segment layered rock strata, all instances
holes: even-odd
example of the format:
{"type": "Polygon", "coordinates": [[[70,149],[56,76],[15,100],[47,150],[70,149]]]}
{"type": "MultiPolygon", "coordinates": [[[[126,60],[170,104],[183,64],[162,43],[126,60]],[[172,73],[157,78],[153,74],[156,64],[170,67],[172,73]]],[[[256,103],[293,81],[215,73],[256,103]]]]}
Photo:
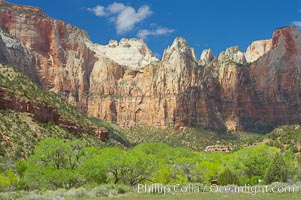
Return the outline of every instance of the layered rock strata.
{"type": "Polygon", "coordinates": [[[301,105],[300,75],[301,55],[301,33],[298,29],[291,27],[286,27],[276,30],[273,35],[272,39],[253,42],[244,54],[238,47],[230,47],[215,58],[211,50],[205,50],[198,61],[196,57],[194,51],[184,38],[177,38],[164,52],[162,60],[155,58],[144,42],[138,39],[123,39],[119,42],[111,40],[108,45],[93,44],[85,31],[64,22],[50,18],[37,8],[13,5],[2,1],[0,5],[0,26],[2,30],[0,36],[0,58],[2,63],[11,63],[46,89],[54,91],[79,108],[83,112],[107,120],[115,122],[125,128],[138,125],[145,126],[165,127],[200,126],[204,128],[209,128],[227,130],[257,130],[284,124],[300,123],[301,119],[300,109],[301,105]]]}

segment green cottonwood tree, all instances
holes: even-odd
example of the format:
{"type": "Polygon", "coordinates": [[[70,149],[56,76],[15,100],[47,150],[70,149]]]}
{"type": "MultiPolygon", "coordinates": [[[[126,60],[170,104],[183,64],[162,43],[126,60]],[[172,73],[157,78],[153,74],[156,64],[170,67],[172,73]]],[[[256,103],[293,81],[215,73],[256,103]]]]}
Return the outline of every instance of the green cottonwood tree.
{"type": "Polygon", "coordinates": [[[114,183],[115,184],[119,183],[123,175],[125,166],[124,159],[125,161],[126,152],[123,150],[118,148],[112,147],[110,148],[106,148],[101,150],[100,153],[101,158],[104,163],[106,167],[109,181],[114,183]]]}
{"type": "Polygon", "coordinates": [[[122,175],[122,179],[123,183],[131,185],[136,185],[147,181],[151,181],[151,179],[157,166],[157,161],[152,155],[148,155],[141,151],[140,150],[132,149],[126,153],[126,156],[124,162],[124,169],[122,175]]]}
{"type": "Polygon", "coordinates": [[[104,164],[103,159],[98,155],[94,155],[94,156],[90,158],[85,160],[78,168],[77,170],[82,177],[83,183],[94,183],[99,184],[106,183],[107,181],[107,168],[104,164]]]}
{"type": "Polygon", "coordinates": [[[34,151],[34,155],[30,156],[28,160],[28,164],[25,172],[24,173],[24,181],[27,186],[32,189],[37,188],[41,189],[44,188],[50,188],[54,189],[59,188],[68,188],[73,187],[77,185],[81,182],[78,170],[77,169],[81,164],[82,150],[85,146],[80,140],[66,141],[56,138],[48,138],[41,141],[37,146],[34,151]]]}
{"type": "Polygon", "coordinates": [[[287,166],[281,154],[277,153],[274,158],[269,167],[267,170],[265,177],[265,183],[269,184],[273,182],[285,182],[287,181],[288,173],[287,166]]]}

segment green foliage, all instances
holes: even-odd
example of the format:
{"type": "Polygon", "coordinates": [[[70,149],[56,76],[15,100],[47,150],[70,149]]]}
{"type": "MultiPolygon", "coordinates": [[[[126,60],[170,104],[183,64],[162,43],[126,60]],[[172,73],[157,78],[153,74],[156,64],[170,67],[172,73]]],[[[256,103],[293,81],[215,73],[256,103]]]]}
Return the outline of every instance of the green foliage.
{"type": "MultiPolygon", "coordinates": [[[[194,152],[188,149],[182,148],[173,148],[163,143],[143,143],[127,151],[114,147],[99,149],[92,147],[87,147],[86,143],[79,140],[64,140],[57,138],[48,138],[39,142],[32,155],[25,161],[19,161],[13,166],[8,159],[6,164],[2,166],[6,173],[0,173],[1,180],[0,187],[1,191],[7,191],[15,188],[19,189],[36,190],[54,190],[60,188],[68,189],[86,186],[93,187],[104,184],[124,184],[130,186],[146,183],[179,184],[188,183],[202,183],[209,184],[213,180],[218,179],[218,183],[222,185],[235,184],[248,184],[253,185],[258,184],[258,180],[266,179],[267,183],[284,180],[279,178],[284,169],[292,173],[295,171],[294,176],[300,176],[296,171],[298,161],[292,151],[285,152],[284,158],[278,159],[280,150],[276,148],[263,145],[251,148],[246,148],[230,153],[206,153],[194,152]]],[[[109,191],[99,188],[93,192],[103,195],[110,195],[109,191]]],[[[70,194],[77,196],[82,194],[82,190],[70,190],[70,194]]]]}
{"type": "Polygon", "coordinates": [[[176,174],[185,177],[186,182],[199,182],[200,180],[199,176],[199,172],[201,172],[196,169],[197,164],[201,161],[196,157],[180,157],[176,159],[174,163],[175,167],[176,174]]]}
{"type": "Polygon", "coordinates": [[[152,181],[155,182],[170,184],[171,183],[197,182],[199,181],[198,177],[199,171],[196,171],[196,167],[198,162],[200,162],[200,158],[199,154],[195,153],[188,149],[182,148],[173,148],[161,142],[154,143],[143,143],[136,146],[135,149],[143,152],[157,160],[157,165],[154,170],[152,181]]]}
{"type": "Polygon", "coordinates": [[[17,173],[20,177],[23,177],[25,172],[27,168],[27,162],[23,160],[19,160],[21,161],[16,162],[15,167],[15,169],[17,173]]]}
{"type": "Polygon", "coordinates": [[[287,178],[292,180],[299,181],[298,178],[298,163],[297,158],[300,156],[295,155],[293,151],[291,150],[286,150],[288,151],[284,152],[283,157],[284,160],[287,168],[287,178]]]}
{"type": "Polygon", "coordinates": [[[227,167],[237,174],[241,178],[241,182],[245,184],[249,184],[253,185],[258,183],[258,180],[263,180],[267,169],[273,157],[279,150],[273,147],[270,147],[266,145],[262,145],[252,148],[244,148],[232,153],[227,155],[224,159],[224,163],[226,163],[227,167]]]}
{"type": "Polygon", "coordinates": [[[226,145],[235,148],[241,146],[251,140],[257,141],[261,135],[252,133],[244,132],[239,132],[227,133],[209,130],[205,130],[201,128],[195,127],[187,127],[183,129],[179,130],[175,130],[171,127],[165,129],[161,129],[152,127],[148,127],[134,126],[129,129],[125,135],[126,139],[135,144],[146,143],[163,142],[167,144],[172,147],[182,147],[200,151],[200,150],[204,150],[206,146],[211,145],[215,145],[218,140],[220,145],[226,145]]]}
{"type": "Polygon", "coordinates": [[[60,139],[56,138],[47,138],[39,143],[34,152],[35,154],[31,156],[28,160],[28,165],[26,170],[24,174],[24,181],[27,186],[32,189],[37,188],[41,189],[54,188],[70,188],[79,185],[82,180],[78,168],[81,164],[83,155],[82,151],[85,147],[84,143],[79,140],[69,141],[64,141],[60,139]]]}
{"type": "Polygon", "coordinates": [[[294,153],[298,153],[300,148],[301,142],[301,129],[300,125],[288,125],[286,126],[282,126],[275,129],[270,133],[266,135],[264,139],[269,141],[268,145],[273,146],[274,146],[281,149],[283,153],[285,150],[290,150],[294,152],[294,153]]]}
{"type": "Polygon", "coordinates": [[[162,142],[155,142],[153,143],[143,143],[139,144],[134,148],[137,150],[143,151],[144,153],[153,155],[158,158],[159,158],[169,159],[172,150],[172,148],[166,144],[162,142]]]}
{"type": "Polygon", "coordinates": [[[36,156],[32,156],[30,161],[34,162],[32,163],[37,163],[43,167],[49,165],[56,169],[62,169],[67,168],[68,162],[68,155],[71,150],[71,149],[70,145],[69,145],[63,141],[57,138],[48,138],[46,139],[41,141],[36,148],[34,152],[36,156]]]}
{"type": "Polygon", "coordinates": [[[104,164],[103,159],[99,156],[93,156],[93,157],[86,160],[83,163],[79,168],[78,171],[81,176],[83,176],[83,179],[84,183],[91,184],[99,184],[106,183],[107,181],[107,169],[105,165],[104,164]]]}
{"type": "Polygon", "coordinates": [[[153,182],[156,183],[169,184],[173,183],[177,183],[178,181],[175,170],[172,166],[163,161],[161,161],[158,165],[158,167],[154,172],[152,179],[153,182]]]}
{"type": "Polygon", "coordinates": [[[34,155],[30,156],[25,167],[23,163],[19,163],[16,166],[17,171],[24,175],[24,184],[30,189],[47,189],[68,188],[77,187],[83,185],[95,185],[109,182],[117,184],[117,183],[121,182],[128,185],[134,185],[151,180],[153,174],[157,166],[158,162],[153,155],[147,154],[135,148],[126,152],[124,150],[116,148],[107,148],[100,150],[94,148],[88,147],[82,142],[78,140],[70,141],[66,141],[56,138],[49,138],[40,142],[36,148],[35,147],[34,155]]]}
{"type": "Polygon", "coordinates": [[[236,174],[233,173],[230,169],[226,168],[225,171],[222,172],[218,177],[218,184],[221,185],[229,185],[233,184],[235,185],[239,185],[239,180],[236,174]]]}
{"type": "Polygon", "coordinates": [[[285,182],[287,181],[288,173],[287,166],[283,158],[280,154],[276,154],[272,162],[267,170],[264,181],[268,184],[275,182],[285,182]]]}
{"type": "Polygon", "coordinates": [[[108,176],[109,182],[116,184],[120,182],[125,172],[124,170],[125,166],[124,161],[126,156],[126,152],[124,150],[117,148],[111,147],[113,148],[106,148],[104,149],[99,152],[102,159],[107,169],[108,176]]]}
{"type": "Polygon", "coordinates": [[[18,182],[18,178],[16,174],[10,169],[8,170],[7,170],[2,173],[0,173],[0,191],[9,191],[15,188],[18,182]]]}
{"type": "Polygon", "coordinates": [[[222,163],[218,161],[214,162],[210,161],[201,161],[196,167],[195,171],[198,172],[197,177],[196,175],[197,181],[197,182],[206,183],[206,184],[210,184],[211,180],[213,180],[217,179],[218,175],[223,168],[222,163]]]}
{"type": "Polygon", "coordinates": [[[132,150],[131,150],[126,153],[126,157],[124,161],[124,170],[122,178],[123,178],[123,183],[125,184],[132,185],[136,185],[151,180],[153,173],[157,167],[157,161],[152,155],[148,155],[141,151],[134,149],[132,150]]]}

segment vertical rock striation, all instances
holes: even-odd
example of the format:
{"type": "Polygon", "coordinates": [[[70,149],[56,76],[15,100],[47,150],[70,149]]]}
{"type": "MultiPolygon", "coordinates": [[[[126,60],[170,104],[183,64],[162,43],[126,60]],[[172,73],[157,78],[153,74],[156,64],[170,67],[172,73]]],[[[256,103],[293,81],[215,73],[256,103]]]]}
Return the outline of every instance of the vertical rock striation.
{"type": "Polygon", "coordinates": [[[121,39],[121,41],[110,41],[108,45],[93,44],[85,31],[64,22],[50,18],[38,8],[23,6],[19,6],[0,1],[0,62],[5,63],[10,63],[29,76],[43,87],[59,94],[69,102],[77,106],[82,112],[117,123],[121,126],[127,128],[135,125],[165,127],[200,126],[204,128],[210,128],[226,130],[256,130],[284,124],[297,123],[301,122],[300,101],[301,32],[297,28],[287,27],[275,31],[271,40],[254,41],[244,54],[238,47],[229,47],[216,58],[210,49],[203,51],[199,60],[197,60],[194,51],[184,38],[179,37],[165,50],[162,60],[155,58],[145,43],[138,39],[121,39]]]}

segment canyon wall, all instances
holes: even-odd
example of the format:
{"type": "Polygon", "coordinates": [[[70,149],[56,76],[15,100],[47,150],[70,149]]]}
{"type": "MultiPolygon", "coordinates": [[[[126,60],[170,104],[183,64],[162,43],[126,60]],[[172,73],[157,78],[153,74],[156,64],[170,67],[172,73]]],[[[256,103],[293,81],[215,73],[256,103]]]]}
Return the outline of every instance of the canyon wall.
{"type": "Polygon", "coordinates": [[[256,41],[251,44],[245,53],[237,47],[230,47],[215,58],[210,49],[204,50],[198,60],[193,50],[184,38],[178,37],[164,52],[162,60],[156,59],[142,39],[123,39],[119,41],[110,41],[108,45],[93,44],[85,31],[64,22],[50,18],[39,9],[32,7],[15,5],[0,1],[0,62],[9,63],[29,76],[43,87],[60,95],[83,112],[106,120],[115,122],[126,129],[132,126],[153,126],[161,128],[171,127],[196,126],[207,128],[226,130],[246,130],[263,131],[267,128],[285,124],[300,123],[301,119],[300,105],[301,91],[300,71],[301,59],[301,31],[292,27],[286,27],[276,30],[273,35],[272,39],[256,41]]]}

